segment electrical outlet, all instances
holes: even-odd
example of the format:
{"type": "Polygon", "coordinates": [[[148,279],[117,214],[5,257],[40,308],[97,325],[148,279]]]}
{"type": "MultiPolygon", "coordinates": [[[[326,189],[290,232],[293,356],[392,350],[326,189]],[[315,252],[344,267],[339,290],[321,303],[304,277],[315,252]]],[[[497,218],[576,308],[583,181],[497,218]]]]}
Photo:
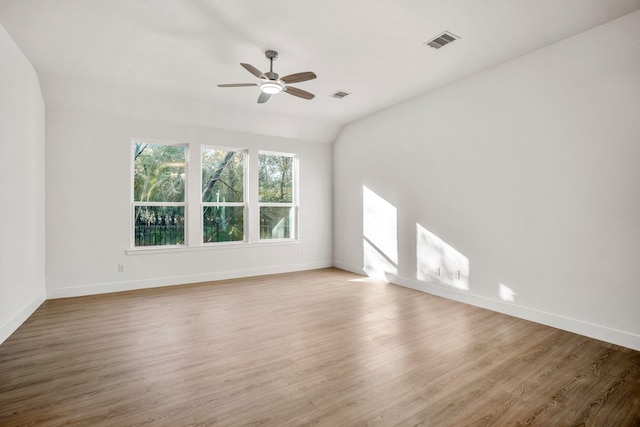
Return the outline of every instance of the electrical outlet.
{"type": "Polygon", "coordinates": [[[126,266],[123,264],[118,264],[118,272],[125,272],[126,270],[126,266]]]}
{"type": "Polygon", "coordinates": [[[461,272],[460,270],[456,270],[455,278],[457,279],[461,279],[461,272]]]}
{"type": "Polygon", "coordinates": [[[434,275],[439,276],[441,275],[441,269],[442,268],[438,267],[434,269],[434,275]]]}

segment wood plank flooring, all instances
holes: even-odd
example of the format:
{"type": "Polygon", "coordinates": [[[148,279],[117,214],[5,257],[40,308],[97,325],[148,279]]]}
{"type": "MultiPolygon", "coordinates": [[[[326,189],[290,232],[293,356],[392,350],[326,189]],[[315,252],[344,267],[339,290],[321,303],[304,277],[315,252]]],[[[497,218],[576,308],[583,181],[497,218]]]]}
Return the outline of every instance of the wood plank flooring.
{"type": "Polygon", "coordinates": [[[381,283],[336,269],[320,270],[103,295],[46,301],[0,348],[0,426],[125,426],[247,425],[382,426],[640,426],[640,352],[635,351],[393,285],[381,283]]]}

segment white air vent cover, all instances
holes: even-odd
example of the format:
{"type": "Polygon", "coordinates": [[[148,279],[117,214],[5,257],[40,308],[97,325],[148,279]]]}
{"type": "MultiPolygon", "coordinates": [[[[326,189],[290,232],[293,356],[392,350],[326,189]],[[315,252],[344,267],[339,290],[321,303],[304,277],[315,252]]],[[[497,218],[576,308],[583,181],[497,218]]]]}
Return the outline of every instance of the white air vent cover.
{"type": "Polygon", "coordinates": [[[338,98],[336,99],[341,99],[351,94],[351,93],[345,91],[341,91],[339,90],[332,94],[331,93],[331,97],[338,98]]]}
{"type": "Polygon", "coordinates": [[[433,48],[438,49],[460,38],[460,37],[453,34],[447,31],[426,42],[424,44],[433,48]]]}

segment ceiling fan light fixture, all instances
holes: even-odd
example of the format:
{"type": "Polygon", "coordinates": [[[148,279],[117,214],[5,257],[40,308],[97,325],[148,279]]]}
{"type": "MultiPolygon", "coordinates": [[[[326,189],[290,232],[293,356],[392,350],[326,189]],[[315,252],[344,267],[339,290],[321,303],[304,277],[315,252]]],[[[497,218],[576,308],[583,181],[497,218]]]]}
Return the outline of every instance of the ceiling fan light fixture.
{"type": "Polygon", "coordinates": [[[269,81],[260,84],[260,88],[262,92],[272,95],[281,92],[283,89],[283,85],[276,81],[269,81]]]}

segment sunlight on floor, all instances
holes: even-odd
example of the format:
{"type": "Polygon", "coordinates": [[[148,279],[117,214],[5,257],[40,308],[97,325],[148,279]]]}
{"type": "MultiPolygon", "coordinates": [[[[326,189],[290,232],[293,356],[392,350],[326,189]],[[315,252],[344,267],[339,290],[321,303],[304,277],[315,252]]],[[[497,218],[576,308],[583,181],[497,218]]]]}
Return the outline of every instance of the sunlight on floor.
{"type": "Polygon", "coordinates": [[[371,283],[380,283],[380,280],[375,278],[369,277],[364,277],[360,278],[347,280],[350,282],[354,282],[371,283]]]}

